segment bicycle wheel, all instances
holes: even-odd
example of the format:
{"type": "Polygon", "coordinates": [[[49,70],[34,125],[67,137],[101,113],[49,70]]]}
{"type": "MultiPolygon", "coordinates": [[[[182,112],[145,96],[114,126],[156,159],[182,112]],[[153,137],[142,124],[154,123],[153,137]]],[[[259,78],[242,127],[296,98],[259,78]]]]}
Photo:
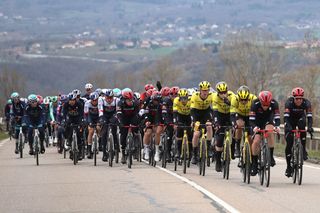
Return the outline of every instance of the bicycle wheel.
{"type": "Polygon", "coordinates": [[[250,176],[251,164],[251,154],[250,147],[249,143],[246,143],[245,148],[246,146],[245,151],[245,171],[247,182],[247,184],[250,184],[250,180],[251,174],[250,176]]]}
{"type": "Polygon", "coordinates": [[[264,158],[265,155],[263,150],[262,147],[259,155],[258,171],[260,184],[261,185],[263,185],[264,181],[264,160],[265,156],[264,158]]]}
{"type": "Polygon", "coordinates": [[[156,165],[156,161],[154,160],[155,152],[155,140],[153,137],[152,145],[151,154],[150,158],[151,156],[152,166],[155,167],[156,165]]]}
{"type": "Polygon", "coordinates": [[[290,162],[292,166],[293,172],[292,177],[294,185],[295,184],[297,179],[298,173],[297,175],[298,171],[298,153],[299,155],[297,148],[298,150],[298,148],[297,144],[294,144],[292,148],[292,153],[291,162],[290,162]]]}
{"type": "Polygon", "coordinates": [[[78,152],[76,148],[77,144],[75,143],[77,143],[77,139],[75,134],[74,133],[72,140],[72,148],[73,154],[72,152],[73,156],[73,161],[74,165],[76,165],[78,161],[78,152]]]}
{"type": "Polygon", "coordinates": [[[129,135],[128,134],[127,141],[127,160],[128,168],[132,169],[131,168],[132,164],[132,151],[133,141],[133,137],[129,135]]]}
{"type": "Polygon", "coordinates": [[[240,170],[242,174],[243,181],[245,184],[246,180],[247,174],[245,162],[246,162],[246,147],[244,146],[242,146],[240,152],[239,164],[240,170]]]}
{"type": "Polygon", "coordinates": [[[164,134],[162,143],[163,147],[162,162],[162,167],[165,168],[166,168],[167,152],[168,148],[167,147],[167,138],[166,134],[164,134]]]}
{"type": "Polygon", "coordinates": [[[202,175],[203,169],[203,164],[201,163],[202,161],[203,156],[202,155],[202,145],[203,147],[202,141],[200,141],[199,154],[200,161],[199,164],[199,175],[202,175]]]}
{"type": "Polygon", "coordinates": [[[265,181],[265,186],[268,187],[269,187],[270,181],[270,173],[271,159],[270,150],[268,146],[265,146],[265,165],[264,169],[265,181]]]}
{"type": "Polygon", "coordinates": [[[36,135],[36,137],[34,137],[34,146],[35,150],[36,164],[38,167],[39,163],[39,139],[36,135]]]}
{"type": "Polygon", "coordinates": [[[138,147],[137,145],[137,150],[136,150],[138,154],[138,160],[137,158],[138,162],[141,162],[142,160],[142,153],[141,155],[142,143],[141,134],[139,133],[137,133],[136,140],[137,138],[138,147]]]}
{"type": "Polygon", "coordinates": [[[230,147],[229,142],[227,139],[225,142],[225,148],[224,146],[225,151],[223,152],[225,153],[224,160],[224,178],[228,180],[229,179],[229,175],[230,161],[230,147]]]}
{"type": "Polygon", "coordinates": [[[49,139],[48,128],[47,130],[48,126],[45,131],[45,139],[46,147],[49,147],[49,139]]]}
{"type": "Polygon", "coordinates": [[[298,150],[297,168],[298,178],[298,183],[300,186],[302,182],[303,172],[303,147],[301,143],[299,143],[298,150]]]}
{"type": "Polygon", "coordinates": [[[19,146],[20,158],[23,158],[23,145],[24,147],[23,135],[21,132],[19,135],[19,146]]]}
{"type": "Polygon", "coordinates": [[[90,150],[87,151],[90,152],[92,151],[94,156],[93,155],[94,159],[94,166],[96,166],[97,162],[97,152],[98,148],[97,145],[98,141],[97,143],[97,138],[94,137],[93,140],[93,148],[94,149],[90,150]]]}
{"type": "Polygon", "coordinates": [[[187,147],[188,145],[186,140],[185,142],[185,138],[182,143],[183,145],[183,153],[182,151],[183,155],[183,173],[186,174],[187,162],[187,147]]]}
{"type": "Polygon", "coordinates": [[[111,134],[110,133],[108,142],[107,146],[107,149],[109,154],[108,158],[109,156],[109,166],[111,167],[113,166],[114,150],[114,144],[113,135],[111,134]]]}
{"type": "Polygon", "coordinates": [[[65,140],[63,136],[62,135],[62,139],[61,143],[63,143],[63,152],[64,160],[66,157],[66,152],[67,154],[66,145],[66,138],[65,140]]]}
{"type": "Polygon", "coordinates": [[[178,159],[176,156],[178,152],[178,149],[177,142],[174,138],[173,142],[174,144],[174,154],[173,152],[174,160],[174,171],[178,170],[177,169],[178,159]]]}

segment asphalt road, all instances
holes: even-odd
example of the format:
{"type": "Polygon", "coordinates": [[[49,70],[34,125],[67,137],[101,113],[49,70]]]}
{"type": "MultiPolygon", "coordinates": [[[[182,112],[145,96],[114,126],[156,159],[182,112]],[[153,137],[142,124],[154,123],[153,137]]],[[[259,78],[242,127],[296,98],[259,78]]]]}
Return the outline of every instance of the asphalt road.
{"type": "Polygon", "coordinates": [[[14,155],[14,141],[5,140],[0,142],[0,212],[238,212],[319,212],[320,182],[320,169],[319,165],[305,164],[303,182],[301,186],[292,184],[292,180],[284,176],[285,160],[276,158],[277,164],[271,171],[271,181],[269,189],[259,185],[258,176],[252,177],[250,185],[242,183],[241,175],[235,161],[231,164],[230,180],[224,180],[221,173],[216,173],[213,167],[208,168],[205,177],[199,176],[197,167],[193,165],[187,169],[187,174],[182,174],[182,168],[178,166],[178,171],[173,173],[173,165],[168,165],[166,170],[152,167],[143,162],[139,163],[135,161],[132,169],[128,169],[126,165],[116,164],[111,168],[106,163],[101,161],[102,154],[100,152],[98,164],[95,168],[92,160],[87,159],[80,161],[78,165],[74,166],[71,161],[58,154],[55,147],[47,148],[46,153],[40,156],[40,165],[36,166],[35,157],[27,155],[28,147],[24,149],[24,158],[20,159],[18,155],[14,155]]]}

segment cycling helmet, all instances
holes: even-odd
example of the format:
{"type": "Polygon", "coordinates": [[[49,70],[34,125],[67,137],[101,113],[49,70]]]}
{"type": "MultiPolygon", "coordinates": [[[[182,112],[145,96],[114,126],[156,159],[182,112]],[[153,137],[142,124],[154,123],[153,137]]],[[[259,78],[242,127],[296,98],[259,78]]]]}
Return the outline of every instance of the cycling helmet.
{"type": "Polygon", "coordinates": [[[60,98],[60,101],[63,102],[67,101],[68,100],[68,96],[64,94],[62,94],[60,98]]]}
{"type": "Polygon", "coordinates": [[[98,88],[94,91],[99,95],[101,95],[102,91],[102,89],[100,88],[98,88]]]}
{"type": "MultiPolygon", "coordinates": [[[[192,88],[188,88],[187,90],[188,94],[188,96],[192,96],[192,94],[196,91],[192,88]]],[[[179,91],[180,93],[180,90],[179,91]]]]}
{"type": "Polygon", "coordinates": [[[248,99],[248,98],[250,94],[249,88],[248,87],[243,85],[243,86],[240,87],[237,91],[238,96],[241,100],[245,100],[248,99]]]}
{"type": "Polygon", "coordinates": [[[90,83],[86,83],[88,84],[85,84],[85,88],[86,90],[94,88],[92,87],[94,86],[90,83]]]}
{"type": "Polygon", "coordinates": [[[49,97],[46,97],[45,99],[44,97],[43,104],[47,105],[50,104],[50,100],[49,97]]]}
{"type": "Polygon", "coordinates": [[[211,86],[211,84],[207,81],[203,81],[199,83],[199,89],[202,90],[209,90],[209,89],[211,86]]]}
{"type": "Polygon", "coordinates": [[[122,96],[125,100],[126,99],[132,100],[134,96],[134,95],[131,89],[127,90],[129,89],[125,90],[123,90],[122,92],[122,96]]]}
{"type": "Polygon", "coordinates": [[[297,87],[293,89],[292,92],[292,96],[294,97],[298,96],[303,97],[304,95],[304,89],[300,87],[297,87]]]}
{"type": "Polygon", "coordinates": [[[179,87],[175,86],[171,88],[170,91],[170,95],[176,96],[177,94],[178,96],[179,87]]]}
{"type": "Polygon", "coordinates": [[[43,97],[41,95],[37,95],[38,100],[39,104],[42,104],[43,102],[43,97]]]}
{"type": "Polygon", "coordinates": [[[107,90],[109,89],[102,89],[101,91],[101,95],[105,95],[107,90]]]}
{"type": "Polygon", "coordinates": [[[77,96],[80,96],[81,95],[81,91],[79,89],[75,89],[74,91],[73,89],[73,93],[77,96]]]}
{"type": "Polygon", "coordinates": [[[113,97],[114,95],[114,93],[112,89],[106,89],[105,93],[104,93],[106,97],[113,97]]]}
{"type": "Polygon", "coordinates": [[[34,102],[38,102],[39,101],[37,95],[33,94],[30,94],[28,97],[28,102],[31,102],[29,103],[34,102]]]}
{"type": "Polygon", "coordinates": [[[119,97],[121,94],[121,90],[118,88],[114,88],[113,90],[114,96],[119,97]]]}
{"type": "Polygon", "coordinates": [[[136,98],[136,99],[140,99],[140,93],[139,92],[135,92],[134,95],[136,98]]]}
{"type": "Polygon", "coordinates": [[[153,91],[152,95],[151,96],[151,100],[155,100],[159,101],[161,98],[161,93],[158,91],[153,91]]]}
{"type": "Polygon", "coordinates": [[[144,88],[145,88],[145,91],[148,91],[150,89],[154,89],[154,86],[151,84],[146,84],[144,88]]]}
{"type": "Polygon", "coordinates": [[[99,95],[95,92],[94,92],[90,94],[90,99],[93,100],[97,100],[99,97],[99,95]]]}
{"type": "Polygon", "coordinates": [[[188,90],[184,89],[180,89],[178,93],[179,98],[184,97],[188,97],[189,93],[188,94],[188,90]]]}
{"type": "Polygon", "coordinates": [[[265,106],[269,106],[271,102],[272,98],[272,93],[269,91],[261,91],[259,94],[259,99],[262,105],[265,106]]]}
{"type": "Polygon", "coordinates": [[[218,93],[226,93],[228,90],[227,84],[226,83],[222,81],[223,82],[218,82],[216,85],[216,89],[218,93]]]}
{"type": "Polygon", "coordinates": [[[76,100],[77,96],[75,93],[69,93],[68,96],[68,100],[76,100]]]}
{"type": "Polygon", "coordinates": [[[7,104],[12,104],[12,100],[10,99],[8,99],[7,102],[7,104]]]}
{"type": "Polygon", "coordinates": [[[52,102],[55,103],[58,101],[58,97],[56,96],[52,96],[51,99],[52,102]]]}
{"type": "Polygon", "coordinates": [[[146,95],[149,97],[151,97],[152,93],[153,93],[154,89],[150,89],[146,91],[146,95]]]}
{"type": "Polygon", "coordinates": [[[161,92],[162,97],[166,97],[169,96],[170,92],[170,88],[168,87],[163,87],[160,92],[161,92]]]}
{"type": "Polygon", "coordinates": [[[10,97],[13,99],[18,99],[19,97],[19,93],[17,92],[13,92],[10,97]]]}

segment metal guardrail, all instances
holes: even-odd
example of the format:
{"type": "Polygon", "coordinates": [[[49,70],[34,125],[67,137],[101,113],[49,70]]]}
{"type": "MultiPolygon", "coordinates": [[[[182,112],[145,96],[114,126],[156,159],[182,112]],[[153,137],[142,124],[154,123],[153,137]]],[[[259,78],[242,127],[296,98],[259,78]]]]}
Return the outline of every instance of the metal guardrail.
{"type": "MultiPolygon", "coordinates": [[[[320,128],[314,128],[314,131],[312,141],[309,133],[307,133],[306,146],[307,149],[310,150],[316,151],[320,151],[320,128]]],[[[281,135],[279,143],[285,144],[286,143],[284,135],[284,124],[280,125],[281,130],[280,135],[281,135]]]]}

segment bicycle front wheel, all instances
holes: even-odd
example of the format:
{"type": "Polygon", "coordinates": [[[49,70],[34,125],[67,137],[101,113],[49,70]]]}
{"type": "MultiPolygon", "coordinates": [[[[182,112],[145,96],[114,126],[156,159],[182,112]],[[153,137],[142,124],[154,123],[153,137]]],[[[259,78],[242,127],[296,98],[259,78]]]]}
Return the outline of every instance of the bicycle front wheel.
{"type": "Polygon", "coordinates": [[[270,181],[270,175],[271,159],[270,150],[268,146],[263,147],[265,148],[265,165],[264,169],[265,181],[265,186],[268,187],[269,187],[270,181]]]}
{"type": "Polygon", "coordinates": [[[299,143],[298,150],[298,162],[297,160],[298,166],[297,164],[298,168],[297,166],[298,179],[298,183],[300,186],[302,182],[303,172],[303,147],[301,143],[299,143]]]}
{"type": "Polygon", "coordinates": [[[19,146],[20,158],[23,158],[23,147],[24,145],[22,133],[20,133],[19,136],[19,146]]]}
{"type": "Polygon", "coordinates": [[[251,154],[250,147],[249,143],[246,143],[245,148],[246,146],[245,151],[245,167],[246,181],[243,182],[246,182],[247,180],[247,184],[250,184],[250,180],[251,174],[250,176],[251,166],[251,154]]]}
{"type": "Polygon", "coordinates": [[[184,140],[183,143],[183,171],[184,175],[186,173],[187,163],[187,145],[188,147],[187,141],[184,140]]]}
{"type": "Polygon", "coordinates": [[[205,172],[207,160],[207,150],[206,141],[204,140],[201,142],[203,143],[202,146],[202,155],[201,162],[200,162],[202,165],[202,176],[205,176],[205,172]]]}
{"type": "Polygon", "coordinates": [[[113,135],[111,134],[110,133],[108,142],[107,147],[109,155],[109,166],[111,167],[113,166],[114,150],[114,144],[113,135]]]}

